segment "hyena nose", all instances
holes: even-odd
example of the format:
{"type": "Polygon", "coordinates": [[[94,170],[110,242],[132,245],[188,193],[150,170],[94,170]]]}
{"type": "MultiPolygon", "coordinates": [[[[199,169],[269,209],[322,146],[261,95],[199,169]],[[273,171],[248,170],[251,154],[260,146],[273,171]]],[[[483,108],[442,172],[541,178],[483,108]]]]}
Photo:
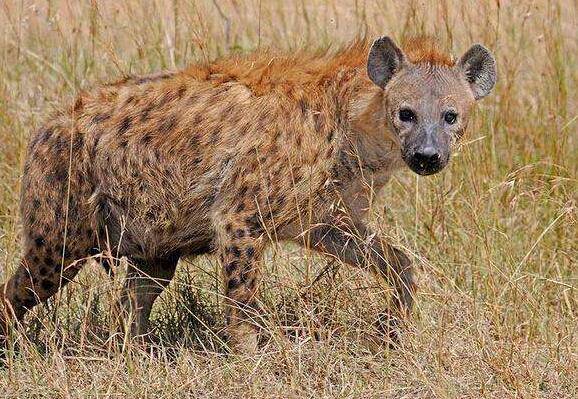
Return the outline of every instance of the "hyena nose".
{"type": "Polygon", "coordinates": [[[416,151],[414,155],[414,163],[422,170],[426,172],[435,172],[439,169],[441,162],[441,157],[438,151],[432,146],[427,146],[416,151]]]}

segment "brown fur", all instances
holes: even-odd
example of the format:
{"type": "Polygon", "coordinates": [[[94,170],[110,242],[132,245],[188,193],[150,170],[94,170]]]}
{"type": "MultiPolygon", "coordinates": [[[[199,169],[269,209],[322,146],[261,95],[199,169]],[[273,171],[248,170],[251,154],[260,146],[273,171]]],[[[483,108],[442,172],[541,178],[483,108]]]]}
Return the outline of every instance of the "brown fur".
{"type": "Polygon", "coordinates": [[[408,38],[403,44],[404,53],[413,64],[425,63],[442,66],[451,67],[455,65],[455,60],[449,55],[439,48],[439,43],[431,37],[424,36],[408,38]]]}
{"type": "MultiPolygon", "coordinates": [[[[372,264],[396,286],[397,311],[406,312],[411,308],[413,284],[408,259],[402,252],[377,239],[366,240],[369,234],[362,221],[372,191],[383,186],[394,169],[402,165],[396,140],[388,133],[379,113],[383,92],[366,77],[367,41],[358,41],[340,51],[287,55],[265,52],[222,59],[206,65],[194,65],[181,72],[129,78],[82,93],[69,109],[56,115],[31,137],[23,178],[21,207],[23,220],[24,254],[21,266],[3,289],[8,318],[22,318],[27,309],[49,298],[76,275],[88,256],[105,253],[131,260],[127,291],[120,302],[135,313],[132,333],[144,335],[151,304],[169,282],[180,257],[215,252],[223,263],[232,344],[242,347],[255,345],[251,314],[257,308],[255,296],[259,283],[261,256],[269,239],[291,239],[360,267],[372,264]]],[[[409,56],[414,60],[449,65],[450,61],[427,46],[409,56]]]]}

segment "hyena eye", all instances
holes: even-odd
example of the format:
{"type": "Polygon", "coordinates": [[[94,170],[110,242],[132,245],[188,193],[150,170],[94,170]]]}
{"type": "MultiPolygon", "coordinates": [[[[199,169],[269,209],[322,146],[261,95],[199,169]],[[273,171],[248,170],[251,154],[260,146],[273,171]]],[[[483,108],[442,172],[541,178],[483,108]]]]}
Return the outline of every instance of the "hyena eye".
{"type": "Polygon", "coordinates": [[[457,113],[453,111],[448,111],[444,114],[444,118],[445,122],[451,125],[455,123],[457,119],[457,113]]]}
{"type": "Polygon", "coordinates": [[[415,120],[416,116],[414,112],[410,109],[406,108],[399,110],[399,119],[403,122],[411,122],[415,120]]]}

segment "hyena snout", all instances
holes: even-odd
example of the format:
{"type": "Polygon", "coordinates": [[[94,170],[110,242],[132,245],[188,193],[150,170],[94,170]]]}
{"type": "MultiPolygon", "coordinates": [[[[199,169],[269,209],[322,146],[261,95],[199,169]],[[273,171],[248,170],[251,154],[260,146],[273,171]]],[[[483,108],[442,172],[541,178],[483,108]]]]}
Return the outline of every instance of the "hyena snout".
{"type": "Polygon", "coordinates": [[[428,146],[419,149],[414,153],[411,159],[411,163],[410,167],[417,173],[423,175],[427,175],[431,174],[436,173],[441,170],[442,166],[442,162],[440,153],[437,149],[432,146],[428,146]]]}
{"type": "Polygon", "coordinates": [[[415,140],[407,144],[402,152],[402,157],[412,171],[420,175],[430,175],[440,172],[448,164],[450,155],[449,141],[448,141],[430,134],[425,137],[419,137],[415,140]]]}

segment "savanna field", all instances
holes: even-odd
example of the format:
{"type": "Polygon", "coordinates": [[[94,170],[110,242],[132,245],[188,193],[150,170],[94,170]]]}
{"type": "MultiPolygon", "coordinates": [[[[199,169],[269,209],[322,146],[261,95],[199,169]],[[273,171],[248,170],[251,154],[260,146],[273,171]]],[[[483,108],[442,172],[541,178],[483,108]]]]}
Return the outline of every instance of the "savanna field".
{"type": "Polygon", "coordinates": [[[224,323],[221,275],[217,260],[209,256],[181,262],[175,279],[153,308],[153,324],[162,344],[146,350],[128,340],[116,339],[110,311],[122,285],[122,264],[112,280],[97,263],[84,267],[77,279],[46,305],[34,308],[23,327],[11,334],[12,345],[0,374],[0,397],[15,398],[151,397],[288,398],[578,398],[578,181],[577,89],[578,5],[575,1],[342,1],[129,0],[125,1],[1,0],[0,5],[0,283],[17,267],[21,253],[21,225],[18,206],[22,168],[29,135],[52,113],[73,100],[75,94],[100,82],[113,81],[128,75],[179,69],[193,62],[269,48],[285,50],[335,48],[359,36],[375,37],[387,34],[399,41],[414,35],[433,35],[456,58],[477,41],[491,49],[497,58],[499,78],[494,92],[480,103],[459,148],[447,169],[435,176],[419,177],[408,170],[399,172],[374,201],[368,224],[412,256],[419,288],[415,312],[397,349],[381,343],[372,323],[388,303],[389,286],[360,271],[288,244],[275,244],[266,254],[266,270],[261,296],[269,342],[252,358],[228,355],[221,335],[224,323]]]}

